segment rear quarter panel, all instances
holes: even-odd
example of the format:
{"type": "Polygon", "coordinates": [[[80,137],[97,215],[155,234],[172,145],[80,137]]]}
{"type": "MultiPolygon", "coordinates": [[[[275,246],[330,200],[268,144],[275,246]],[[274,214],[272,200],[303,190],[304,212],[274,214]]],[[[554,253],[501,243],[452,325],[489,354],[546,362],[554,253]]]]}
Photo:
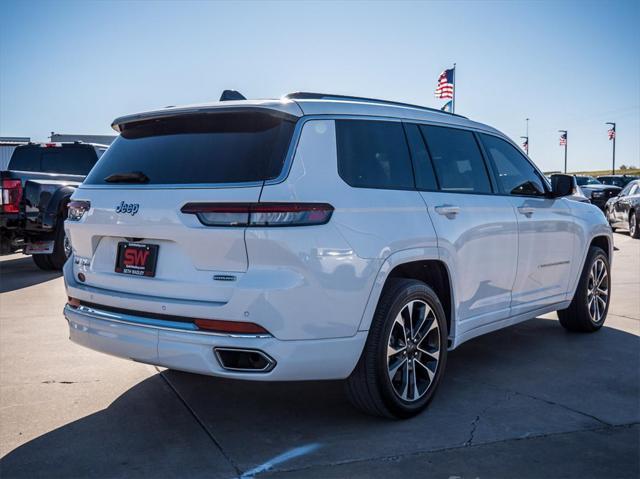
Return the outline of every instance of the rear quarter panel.
{"type": "Polygon", "coordinates": [[[269,268],[279,264],[298,273],[300,285],[297,294],[269,292],[269,304],[286,306],[307,323],[298,326],[302,335],[304,328],[324,337],[355,335],[362,321],[367,327],[370,322],[371,309],[365,310],[368,301],[377,303],[380,288],[373,288],[384,260],[395,253],[406,250],[430,250],[437,258],[437,240],[423,200],[417,191],[409,191],[357,188],[347,185],[338,174],[334,120],[329,119],[313,118],[304,120],[292,165],[285,182],[265,185],[260,201],[322,202],[331,204],[335,209],[329,224],[317,227],[260,229],[250,227],[246,233],[249,268],[269,268]]]}

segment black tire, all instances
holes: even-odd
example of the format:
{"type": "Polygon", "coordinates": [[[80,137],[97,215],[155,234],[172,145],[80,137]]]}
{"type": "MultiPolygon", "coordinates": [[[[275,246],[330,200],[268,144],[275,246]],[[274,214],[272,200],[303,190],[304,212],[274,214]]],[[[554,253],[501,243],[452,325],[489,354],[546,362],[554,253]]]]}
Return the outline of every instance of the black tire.
{"type": "Polygon", "coordinates": [[[364,349],[354,370],[346,381],[346,393],[353,405],[367,414],[392,418],[409,418],[421,412],[431,401],[436,391],[446,365],[448,333],[445,314],[440,301],[435,292],[423,282],[410,279],[391,278],[386,284],[375,312],[364,349]],[[428,330],[422,337],[395,356],[405,365],[401,370],[397,369],[393,379],[389,377],[388,348],[391,335],[399,329],[404,332],[407,345],[406,327],[395,321],[397,316],[406,312],[409,304],[416,300],[429,306],[430,310],[417,325],[416,337],[420,338],[419,331],[428,330]],[[394,387],[394,381],[398,379],[407,381],[406,395],[410,385],[414,394],[413,398],[406,400],[401,397],[394,387]],[[427,370],[420,360],[432,365],[429,371],[433,376],[427,383],[425,390],[420,393],[418,383],[414,378],[420,375],[424,388],[427,370]],[[428,349],[437,340],[439,352],[438,359],[434,361],[431,356],[425,356],[421,348],[428,349]],[[408,357],[401,359],[400,354],[408,357]]]}
{"type": "Polygon", "coordinates": [[[636,211],[629,211],[629,232],[631,237],[635,239],[640,239],[640,220],[637,209],[636,211]]]}
{"type": "MultiPolygon", "coordinates": [[[[611,278],[609,261],[606,253],[600,247],[592,246],[589,251],[574,297],[570,305],[567,309],[557,311],[558,318],[562,326],[569,331],[582,332],[594,332],[600,329],[605,322],[610,302],[611,290],[611,278]],[[592,289],[591,273],[595,263],[600,261],[605,265],[607,295],[604,299],[606,303],[602,312],[598,309],[597,316],[589,306],[590,300],[593,296],[589,294],[592,289]],[[600,318],[596,320],[593,316],[600,318]]],[[[598,294],[593,300],[597,309],[599,303],[598,294]]]]}
{"type": "Polygon", "coordinates": [[[49,260],[49,255],[43,254],[34,254],[33,256],[32,254],[32,259],[35,264],[38,268],[42,270],[49,271],[53,269],[53,268],[49,260]]]}
{"type": "Polygon", "coordinates": [[[64,218],[60,217],[57,222],[53,253],[47,255],[52,266],[52,269],[61,271],[68,257],[68,256],[65,250],[65,241],[64,218]]]}

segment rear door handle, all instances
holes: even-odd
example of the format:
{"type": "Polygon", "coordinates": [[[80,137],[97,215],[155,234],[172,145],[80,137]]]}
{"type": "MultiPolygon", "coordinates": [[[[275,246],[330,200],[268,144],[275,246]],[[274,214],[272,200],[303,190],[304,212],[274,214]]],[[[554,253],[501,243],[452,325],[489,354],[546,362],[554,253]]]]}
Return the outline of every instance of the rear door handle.
{"type": "Polygon", "coordinates": [[[460,207],[459,206],[449,205],[441,205],[434,208],[437,213],[441,215],[449,216],[453,216],[457,215],[460,211],[460,207]]]}
{"type": "Polygon", "coordinates": [[[517,208],[519,213],[524,215],[528,217],[531,217],[535,211],[535,208],[531,207],[524,207],[522,206],[517,208]]]}

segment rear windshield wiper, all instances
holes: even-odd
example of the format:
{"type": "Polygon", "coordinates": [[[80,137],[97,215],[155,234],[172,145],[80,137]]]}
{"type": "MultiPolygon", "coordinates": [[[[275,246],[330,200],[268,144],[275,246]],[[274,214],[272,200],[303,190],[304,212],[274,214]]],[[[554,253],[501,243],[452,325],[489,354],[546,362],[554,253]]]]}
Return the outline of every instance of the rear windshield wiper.
{"type": "Polygon", "coordinates": [[[145,183],[149,182],[149,178],[143,173],[139,171],[134,171],[132,172],[114,173],[104,178],[104,182],[115,183],[145,183]]]}

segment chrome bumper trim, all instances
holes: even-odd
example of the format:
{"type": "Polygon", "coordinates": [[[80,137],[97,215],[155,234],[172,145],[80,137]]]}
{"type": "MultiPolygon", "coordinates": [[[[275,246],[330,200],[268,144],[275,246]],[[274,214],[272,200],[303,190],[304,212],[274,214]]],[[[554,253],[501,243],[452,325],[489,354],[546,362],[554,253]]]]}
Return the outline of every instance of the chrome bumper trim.
{"type": "Polygon", "coordinates": [[[147,318],[140,316],[136,316],[111,312],[85,306],[72,307],[67,304],[64,308],[65,317],[67,317],[67,313],[84,315],[94,319],[119,323],[148,328],[187,333],[230,338],[245,338],[249,339],[264,338],[270,338],[273,336],[266,334],[238,334],[214,332],[198,330],[196,325],[192,323],[185,323],[147,318]]]}

